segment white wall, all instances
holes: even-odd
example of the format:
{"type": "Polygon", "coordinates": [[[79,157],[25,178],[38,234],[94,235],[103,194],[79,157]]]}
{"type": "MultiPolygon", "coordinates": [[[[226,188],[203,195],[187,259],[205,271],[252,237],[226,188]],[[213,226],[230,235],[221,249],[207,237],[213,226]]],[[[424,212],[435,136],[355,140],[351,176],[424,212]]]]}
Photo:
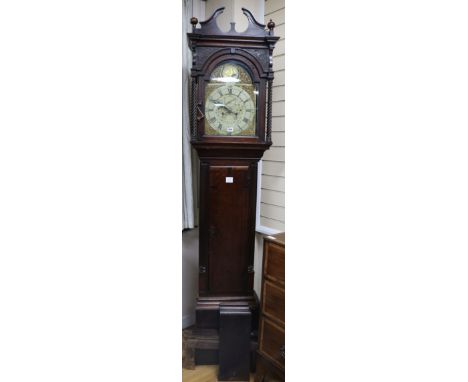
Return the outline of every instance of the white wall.
{"type": "Polygon", "coordinates": [[[262,163],[261,190],[260,217],[260,225],[281,231],[285,231],[285,9],[284,0],[267,0],[265,3],[265,11],[264,22],[266,25],[271,18],[276,23],[274,34],[280,38],[275,47],[273,54],[273,68],[275,72],[275,77],[273,85],[272,128],[272,145],[270,149],[265,152],[262,163]]]}
{"type": "MultiPolygon", "coordinates": [[[[196,300],[198,292],[198,229],[183,232],[182,237],[182,327],[184,328],[195,323],[195,312],[196,300]]],[[[205,18],[205,3],[200,0],[188,0],[183,4],[188,8],[185,14],[186,20],[183,20],[183,26],[189,26],[190,17],[194,16],[203,21],[205,18]],[[186,16],[188,12],[189,16],[186,16]]],[[[183,48],[188,55],[190,55],[190,51],[187,43],[183,48]]],[[[196,204],[198,194],[195,189],[194,196],[194,203],[196,204]]],[[[196,182],[196,172],[193,172],[195,176],[193,180],[194,186],[196,182]]],[[[195,208],[195,221],[197,225],[197,211],[195,208]]],[[[182,106],[188,108],[188,101],[182,106]]],[[[187,32],[183,28],[183,33],[187,32]]],[[[192,165],[197,165],[193,161],[192,165]]]]}
{"type": "Polygon", "coordinates": [[[206,3],[206,7],[205,12],[206,18],[210,17],[215,10],[221,7],[226,7],[223,13],[217,18],[218,26],[224,31],[230,30],[230,22],[236,22],[236,31],[241,32],[246,29],[248,24],[247,19],[242,12],[243,7],[249,10],[257,21],[262,22],[264,14],[264,0],[208,0],[206,3]]]}
{"type": "Polygon", "coordinates": [[[182,327],[184,328],[195,323],[195,314],[196,300],[198,293],[198,229],[183,231],[182,238],[183,245],[182,246],[182,278],[183,282],[182,289],[182,327]]]}

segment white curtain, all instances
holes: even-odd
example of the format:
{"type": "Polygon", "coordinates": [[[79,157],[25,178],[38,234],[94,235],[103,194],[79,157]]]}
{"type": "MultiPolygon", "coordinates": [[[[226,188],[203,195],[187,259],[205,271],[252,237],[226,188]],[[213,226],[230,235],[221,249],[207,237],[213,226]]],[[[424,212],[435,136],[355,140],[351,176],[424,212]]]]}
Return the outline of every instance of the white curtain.
{"type": "Polygon", "coordinates": [[[186,34],[191,31],[190,17],[192,17],[193,8],[191,0],[183,0],[182,19],[183,46],[182,47],[183,51],[182,56],[183,60],[182,67],[182,94],[183,98],[182,103],[182,166],[182,229],[194,228],[194,203],[192,173],[192,164],[190,140],[189,96],[190,92],[190,76],[191,54],[188,45],[186,34]]]}

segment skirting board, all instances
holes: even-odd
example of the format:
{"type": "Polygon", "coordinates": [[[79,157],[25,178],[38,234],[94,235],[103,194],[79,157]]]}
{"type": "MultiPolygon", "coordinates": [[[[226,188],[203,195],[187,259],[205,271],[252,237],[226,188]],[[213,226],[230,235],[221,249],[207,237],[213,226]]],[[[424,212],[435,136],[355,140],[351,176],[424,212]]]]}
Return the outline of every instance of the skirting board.
{"type": "Polygon", "coordinates": [[[182,317],[182,329],[184,329],[195,324],[195,314],[190,314],[182,317]]]}

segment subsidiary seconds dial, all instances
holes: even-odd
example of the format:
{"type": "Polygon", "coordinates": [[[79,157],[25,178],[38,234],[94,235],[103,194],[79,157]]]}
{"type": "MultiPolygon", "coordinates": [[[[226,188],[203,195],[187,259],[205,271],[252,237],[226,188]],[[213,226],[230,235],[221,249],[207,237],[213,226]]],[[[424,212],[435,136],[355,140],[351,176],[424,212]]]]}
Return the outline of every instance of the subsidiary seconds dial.
{"type": "Polygon", "coordinates": [[[232,84],[217,86],[207,96],[205,108],[207,121],[211,128],[221,135],[239,135],[249,128],[251,128],[254,121],[255,111],[255,106],[253,98],[254,94],[250,94],[240,86],[232,84]]]}

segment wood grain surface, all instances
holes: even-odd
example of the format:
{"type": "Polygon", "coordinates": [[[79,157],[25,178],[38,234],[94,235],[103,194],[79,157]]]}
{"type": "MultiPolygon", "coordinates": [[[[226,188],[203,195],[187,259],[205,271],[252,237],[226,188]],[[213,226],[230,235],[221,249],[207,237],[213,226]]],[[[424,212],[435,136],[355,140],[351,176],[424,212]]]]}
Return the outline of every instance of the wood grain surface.
{"type": "MultiPolygon", "coordinates": [[[[218,382],[217,376],[218,372],[218,366],[213,366],[198,366],[193,370],[183,369],[183,373],[182,382],[218,382]]],[[[254,374],[250,374],[250,382],[254,382],[254,374]]]]}

